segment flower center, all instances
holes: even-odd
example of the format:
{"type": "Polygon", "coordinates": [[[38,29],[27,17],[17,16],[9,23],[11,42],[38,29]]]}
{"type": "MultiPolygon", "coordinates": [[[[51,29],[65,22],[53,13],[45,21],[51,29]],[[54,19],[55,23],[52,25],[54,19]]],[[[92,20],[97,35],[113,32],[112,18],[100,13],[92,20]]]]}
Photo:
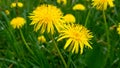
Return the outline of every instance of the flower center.
{"type": "Polygon", "coordinates": [[[76,32],[73,32],[73,35],[72,33],[71,37],[76,40],[80,40],[80,33],[76,32]]]}

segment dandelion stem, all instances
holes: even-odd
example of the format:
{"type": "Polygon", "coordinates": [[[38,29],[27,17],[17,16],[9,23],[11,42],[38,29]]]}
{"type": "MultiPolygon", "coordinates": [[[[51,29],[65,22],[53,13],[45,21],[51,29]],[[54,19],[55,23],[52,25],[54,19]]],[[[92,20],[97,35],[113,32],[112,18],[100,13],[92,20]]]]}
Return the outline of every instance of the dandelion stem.
{"type": "Polygon", "coordinates": [[[23,41],[30,53],[34,55],[33,51],[31,50],[26,41],[24,37],[21,29],[18,30],[20,30],[20,34],[23,41]]]}
{"type": "Polygon", "coordinates": [[[67,68],[67,65],[59,49],[56,43],[54,38],[52,36],[52,39],[56,49],[57,49],[58,53],[59,54],[62,61],[65,67],[66,68],[67,68]]]}
{"type": "Polygon", "coordinates": [[[70,67],[70,65],[72,53],[70,51],[68,58],[68,62],[67,65],[68,63],[68,68],[70,67]]]}
{"type": "MultiPolygon", "coordinates": [[[[107,39],[107,43],[108,47],[107,45],[108,49],[108,57],[107,58],[109,57],[110,51],[110,42],[109,35],[109,31],[106,19],[105,12],[103,9],[103,16],[105,24],[106,34],[107,39]]],[[[108,59],[106,59],[106,60],[107,60],[108,59]]]]}
{"type": "Polygon", "coordinates": [[[90,14],[91,10],[91,8],[88,12],[85,22],[84,26],[85,25],[86,28],[88,21],[90,14]]]}

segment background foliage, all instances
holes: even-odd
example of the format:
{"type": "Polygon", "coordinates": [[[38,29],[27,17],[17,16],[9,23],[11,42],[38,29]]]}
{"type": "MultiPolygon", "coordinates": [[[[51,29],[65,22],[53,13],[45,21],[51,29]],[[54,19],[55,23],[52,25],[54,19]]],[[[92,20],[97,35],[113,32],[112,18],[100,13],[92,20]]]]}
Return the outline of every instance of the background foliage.
{"type": "Polygon", "coordinates": [[[15,2],[15,0],[0,0],[0,68],[64,68],[64,66],[57,52],[52,43],[48,42],[51,40],[49,35],[45,35],[46,39],[47,39],[48,43],[42,43],[38,42],[37,38],[39,35],[40,34],[33,31],[33,26],[29,25],[31,21],[30,20],[28,17],[31,12],[38,6],[43,3],[56,5],[58,7],[63,11],[64,15],[68,13],[69,13],[73,14],[76,18],[76,23],[78,23],[84,25],[88,13],[90,10],[90,16],[88,20],[88,23],[86,27],[92,32],[94,37],[91,42],[92,42],[91,46],[94,48],[92,49],[85,48],[83,54],[72,54],[63,49],[64,42],[59,42],[58,45],[59,49],[60,49],[63,56],[69,67],[70,68],[120,68],[120,37],[117,32],[116,29],[116,27],[120,21],[120,4],[119,6],[120,1],[118,0],[114,0],[115,7],[113,8],[108,8],[106,11],[107,23],[109,27],[110,41],[110,53],[108,54],[106,38],[104,21],[103,19],[102,12],[95,9],[96,8],[91,8],[91,0],[68,0],[67,4],[65,5],[59,4],[55,1],[57,0],[19,0],[20,3],[21,1],[24,5],[24,7],[20,8],[18,8],[18,14],[16,14],[16,8],[11,8],[10,5],[13,2],[15,2]],[[24,36],[31,49],[33,50],[34,54],[29,53],[22,41],[20,35],[19,30],[16,29],[16,30],[13,29],[10,24],[10,20],[17,16],[21,16],[25,18],[27,22],[23,28],[22,29],[24,36]],[[83,4],[86,8],[86,10],[84,11],[73,11],[72,8],[76,3],[80,3],[83,4]],[[4,11],[6,10],[8,10],[10,11],[10,15],[6,15],[4,11]]]}

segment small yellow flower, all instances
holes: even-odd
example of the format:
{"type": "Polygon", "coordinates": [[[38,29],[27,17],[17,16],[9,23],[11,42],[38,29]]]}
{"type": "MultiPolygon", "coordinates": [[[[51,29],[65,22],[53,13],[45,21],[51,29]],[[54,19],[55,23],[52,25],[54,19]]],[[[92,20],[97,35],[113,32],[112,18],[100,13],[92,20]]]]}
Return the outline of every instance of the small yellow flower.
{"type": "Polygon", "coordinates": [[[66,49],[68,48],[68,50],[72,51],[73,54],[75,52],[76,53],[80,52],[82,55],[84,46],[89,46],[87,47],[92,48],[89,43],[89,42],[93,36],[92,36],[91,32],[84,27],[84,26],[77,24],[73,24],[71,25],[67,25],[66,24],[65,29],[61,30],[60,33],[59,37],[57,41],[59,41],[66,38],[67,40],[66,45],[65,43],[64,49],[66,49]]]}
{"type": "Polygon", "coordinates": [[[38,39],[39,42],[45,43],[46,41],[45,37],[42,35],[43,36],[39,36],[38,39]]]}
{"type": "Polygon", "coordinates": [[[120,22],[117,28],[118,33],[120,36],[120,22]]]}
{"type": "Polygon", "coordinates": [[[49,33],[53,34],[55,31],[55,29],[58,31],[64,26],[62,25],[64,21],[62,20],[63,16],[63,14],[60,9],[59,10],[56,6],[44,4],[45,5],[42,5],[38,7],[30,14],[29,18],[32,20],[31,25],[34,25],[34,30],[37,31],[40,29],[40,32],[43,33],[46,31],[48,33],[49,33]]]}
{"type": "Polygon", "coordinates": [[[18,2],[18,7],[23,7],[23,3],[22,2],[18,2]]]}
{"type": "Polygon", "coordinates": [[[67,4],[67,0],[57,0],[57,3],[61,4],[62,2],[64,6],[65,5],[67,4]]]}
{"type": "Polygon", "coordinates": [[[11,8],[15,8],[16,6],[16,5],[21,8],[22,6],[23,8],[23,3],[21,2],[15,3],[15,2],[11,4],[11,8]]]}
{"type": "Polygon", "coordinates": [[[6,15],[9,15],[10,14],[9,10],[5,10],[6,15]]]}
{"type": "Polygon", "coordinates": [[[93,7],[96,7],[96,9],[101,10],[106,10],[108,5],[111,7],[114,7],[113,1],[115,0],[91,0],[94,2],[92,3],[93,7]]]}
{"type": "Polygon", "coordinates": [[[17,29],[21,28],[22,28],[22,27],[26,22],[26,20],[24,18],[20,17],[15,17],[17,18],[13,18],[10,23],[14,29],[19,28],[17,29]]]}
{"type": "Polygon", "coordinates": [[[11,3],[11,8],[12,8],[16,7],[16,3],[12,2],[14,3],[11,3]]]}
{"type": "Polygon", "coordinates": [[[77,5],[73,6],[73,10],[85,10],[86,9],[84,5],[80,4],[75,4],[77,5]]]}
{"type": "Polygon", "coordinates": [[[67,23],[75,23],[76,19],[75,18],[72,14],[66,14],[63,18],[66,24],[67,23]]]}

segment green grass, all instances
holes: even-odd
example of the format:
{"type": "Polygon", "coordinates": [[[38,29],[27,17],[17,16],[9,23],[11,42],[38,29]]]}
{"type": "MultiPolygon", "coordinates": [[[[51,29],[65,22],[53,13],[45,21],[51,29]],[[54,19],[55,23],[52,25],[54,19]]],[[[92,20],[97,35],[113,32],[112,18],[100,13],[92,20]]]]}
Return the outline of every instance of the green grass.
{"type": "Polygon", "coordinates": [[[66,62],[68,67],[71,68],[120,68],[120,35],[118,35],[116,28],[114,25],[117,26],[120,21],[120,4],[119,6],[120,1],[118,0],[114,0],[115,7],[113,8],[107,7],[109,8],[105,11],[106,21],[106,25],[105,24],[104,18],[103,16],[103,12],[95,9],[96,8],[91,8],[91,0],[90,1],[82,0],[68,0],[67,5],[64,6],[57,3],[56,0],[17,0],[24,4],[24,7],[20,8],[18,8],[18,14],[16,13],[16,9],[14,8],[10,8],[10,4],[15,1],[13,0],[0,0],[0,68],[64,68],[64,65],[62,61],[60,56],[59,56],[58,52],[55,48],[54,43],[49,43],[49,41],[53,39],[51,39],[49,34],[45,34],[46,40],[47,38],[47,43],[42,44],[37,41],[37,37],[39,36],[39,32],[34,32],[33,30],[33,26],[30,25],[31,21],[28,17],[31,12],[38,6],[45,3],[46,4],[51,4],[55,5],[61,9],[64,14],[70,13],[74,15],[76,18],[76,23],[80,24],[85,25],[87,14],[88,16],[88,14],[90,10],[90,15],[89,15],[86,27],[88,29],[92,32],[94,37],[92,38],[91,43],[92,41],[91,47],[92,45],[93,49],[90,49],[86,47],[85,46],[83,54],[72,54],[63,49],[65,42],[66,41],[59,42],[57,43],[61,53],[66,62]],[[26,41],[33,53],[31,53],[23,42],[21,37],[20,32],[18,29],[13,29],[11,25],[10,24],[11,19],[17,16],[21,16],[25,18],[27,22],[22,28],[21,30],[23,34],[26,41]],[[80,3],[84,5],[86,8],[86,10],[84,11],[73,11],[72,8],[76,3],[80,3]],[[6,15],[4,11],[6,10],[8,10],[10,11],[10,15],[6,15]],[[108,33],[109,31],[109,36],[108,35],[106,31],[105,27],[108,26],[107,29],[108,33]],[[114,29],[110,29],[112,26],[113,28],[114,29]],[[110,38],[108,39],[107,36],[110,38]],[[108,46],[108,42],[109,41],[109,44],[108,46]]]}

